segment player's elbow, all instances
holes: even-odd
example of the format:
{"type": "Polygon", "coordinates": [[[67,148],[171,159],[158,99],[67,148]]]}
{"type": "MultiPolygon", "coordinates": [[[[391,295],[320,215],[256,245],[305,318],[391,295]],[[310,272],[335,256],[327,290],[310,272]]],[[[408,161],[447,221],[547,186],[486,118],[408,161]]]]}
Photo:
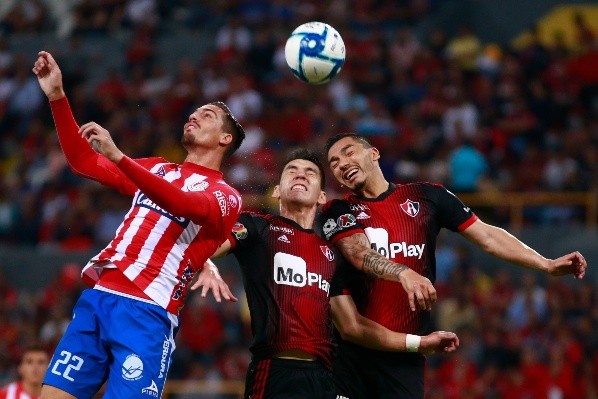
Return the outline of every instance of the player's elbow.
{"type": "Polygon", "coordinates": [[[351,322],[337,323],[337,328],[343,340],[353,342],[359,340],[361,333],[361,329],[359,324],[356,320],[351,322]]]}

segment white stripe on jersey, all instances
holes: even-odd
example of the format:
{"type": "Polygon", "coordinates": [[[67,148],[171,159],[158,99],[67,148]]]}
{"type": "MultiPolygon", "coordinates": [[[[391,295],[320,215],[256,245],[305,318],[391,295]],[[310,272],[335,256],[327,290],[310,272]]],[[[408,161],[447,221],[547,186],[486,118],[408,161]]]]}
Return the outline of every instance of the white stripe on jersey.
{"type": "Polygon", "coordinates": [[[37,397],[35,396],[30,395],[27,393],[23,391],[22,386],[20,382],[15,382],[11,383],[5,388],[7,393],[6,395],[6,399],[37,399],[37,397]]]}

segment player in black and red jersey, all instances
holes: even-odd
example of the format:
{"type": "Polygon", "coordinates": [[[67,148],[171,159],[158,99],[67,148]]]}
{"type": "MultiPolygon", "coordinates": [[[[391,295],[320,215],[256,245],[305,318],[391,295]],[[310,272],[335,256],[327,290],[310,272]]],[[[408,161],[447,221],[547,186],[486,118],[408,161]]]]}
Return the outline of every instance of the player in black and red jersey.
{"type": "MultiPolygon", "coordinates": [[[[337,246],[348,261],[371,274],[358,273],[352,268],[347,270],[354,275],[346,277],[347,284],[343,293],[352,295],[361,314],[391,330],[407,332],[407,351],[417,351],[419,343],[417,336],[428,332],[431,304],[429,300],[423,307],[411,291],[406,295],[397,283],[374,278],[394,261],[406,270],[411,269],[434,282],[435,278],[435,252],[436,238],[442,227],[459,233],[489,253],[510,262],[555,276],[571,274],[577,278],[583,278],[587,265],[585,259],[579,252],[573,252],[556,259],[547,259],[504,230],[483,222],[453,194],[439,184],[423,183],[396,185],[386,180],[379,166],[379,152],[363,137],[353,134],[340,134],[329,139],[326,148],[329,166],[338,182],[353,192],[343,200],[333,200],[323,208],[323,228],[326,238],[337,246]],[[371,255],[370,248],[376,249],[381,256],[371,255]]],[[[387,353],[340,341],[339,355],[334,365],[336,382],[340,390],[339,395],[352,399],[367,398],[422,398],[424,394],[423,384],[425,357],[417,353],[387,353]]],[[[335,301],[333,297],[332,306],[334,311],[335,301]]]]}
{"type": "MultiPolygon", "coordinates": [[[[312,228],[318,207],[325,202],[323,166],[315,155],[302,149],[292,152],[283,165],[279,184],[275,187],[273,195],[280,202],[280,215],[243,213],[229,238],[216,255],[229,252],[235,255],[240,264],[251,316],[252,331],[254,338],[251,346],[252,358],[246,381],[245,398],[257,399],[268,398],[294,398],[325,399],[336,398],[331,371],[333,345],[329,298],[334,273],[339,259],[328,242],[316,234],[312,228]]],[[[406,335],[393,332],[360,316],[351,300],[339,304],[333,320],[346,326],[346,337],[362,344],[384,350],[405,350],[406,335]]],[[[422,350],[448,352],[453,351],[458,345],[458,339],[453,333],[436,332],[422,338],[422,350]]],[[[200,279],[191,288],[206,287],[206,280],[200,279]]]]}

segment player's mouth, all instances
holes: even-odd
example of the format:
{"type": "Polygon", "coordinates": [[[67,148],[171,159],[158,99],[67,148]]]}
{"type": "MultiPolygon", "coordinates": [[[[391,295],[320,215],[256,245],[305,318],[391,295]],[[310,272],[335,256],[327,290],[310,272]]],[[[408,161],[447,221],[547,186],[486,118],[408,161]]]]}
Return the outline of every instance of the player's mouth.
{"type": "Polygon", "coordinates": [[[197,123],[193,122],[189,122],[185,124],[184,129],[186,130],[192,128],[199,128],[199,125],[197,123]]]}
{"type": "Polygon", "coordinates": [[[300,184],[296,184],[291,187],[291,191],[307,191],[307,187],[304,185],[300,184]]]}
{"type": "Polygon", "coordinates": [[[355,167],[349,169],[345,172],[343,173],[342,177],[346,182],[350,182],[354,179],[357,174],[359,170],[359,169],[355,167]]]}

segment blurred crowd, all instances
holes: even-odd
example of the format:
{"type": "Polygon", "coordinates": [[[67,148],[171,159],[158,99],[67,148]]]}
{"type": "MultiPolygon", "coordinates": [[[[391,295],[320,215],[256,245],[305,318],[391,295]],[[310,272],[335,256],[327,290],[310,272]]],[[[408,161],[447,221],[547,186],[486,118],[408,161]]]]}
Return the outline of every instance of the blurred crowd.
{"type": "MultiPolygon", "coordinates": [[[[35,54],[24,53],[16,44],[16,38],[56,39],[51,49],[61,67],[69,100],[79,124],[94,120],[109,130],[122,150],[131,157],[160,156],[177,163],[185,157],[179,142],[184,122],[194,107],[215,100],[224,100],[245,127],[248,138],[226,168],[225,177],[243,193],[248,209],[276,208],[268,196],[276,177],[281,150],[301,144],[320,149],[330,135],[351,130],[369,137],[382,151],[381,165],[388,179],[399,183],[420,180],[441,182],[455,192],[538,191],[582,191],[598,189],[598,40],[583,14],[572,15],[571,22],[577,41],[570,45],[557,33],[549,44],[541,40],[542,32],[532,27],[526,41],[517,47],[502,43],[484,43],[469,26],[422,31],[417,25],[438,11],[437,0],[370,1],[333,1],[53,0],[3,0],[0,5],[0,186],[0,244],[58,248],[66,251],[89,250],[108,243],[130,204],[129,199],[70,173],[56,138],[50,111],[31,69],[35,54]],[[348,56],[341,73],[329,84],[312,87],[291,76],[284,59],[284,45],[289,33],[301,23],[313,20],[326,21],[342,33],[348,56]],[[175,41],[178,36],[205,41],[201,55],[191,51],[175,59],[165,59],[158,45],[166,39],[175,41]],[[120,41],[120,52],[108,54],[87,44],[99,39],[120,41]],[[114,60],[107,69],[98,70],[104,59],[114,60]]],[[[453,356],[431,360],[427,375],[430,398],[540,398],[596,397],[598,328],[596,293],[587,284],[576,290],[558,280],[536,281],[530,276],[520,280],[501,270],[490,276],[481,272],[461,248],[439,247],[439,281],[442,299],[435,310],[438,327],[460,333],[463,348],[453,356]]],[[[218,304],[192,297],[183,314],[185,320],[172,372],[173,378],[242,379],[248,359],[249,335],[245,305],[218,304]]],[[[69,319],[73,300],[79,291],[78,268],[69,264],[58,279],[39,294],[21,293],[6,283],[0,284],[0,377],[9,378],[24,342],[39,337],[51,347],[69,319]]],[[[244,297],[237,273],[226,273],[237,293],[244,297]]],[[[327,191],[330,197],[341,195],[341,189],[329,178],[327,191]]],[[[574,209],[556,218],[562,221],[576,218],[574,209]]],[[[553,216],[534,214],[539,223],[553,216]]]]}

